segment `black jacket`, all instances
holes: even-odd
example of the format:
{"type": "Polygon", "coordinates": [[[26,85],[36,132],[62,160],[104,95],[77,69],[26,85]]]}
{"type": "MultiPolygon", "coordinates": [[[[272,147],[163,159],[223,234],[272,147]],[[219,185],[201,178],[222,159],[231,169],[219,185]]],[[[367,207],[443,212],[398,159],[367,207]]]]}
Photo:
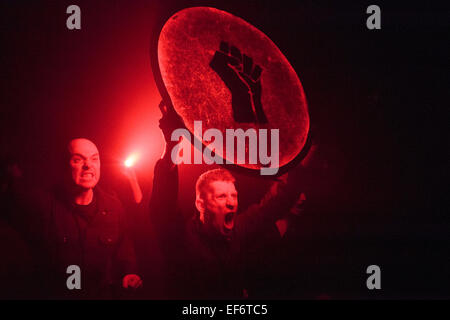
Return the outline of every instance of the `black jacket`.
{"type": "Polygon", "coordinates": [[[29,241],[37,264],[40,292],[42,298],[68,299],[94,299],[119,298],[121,280],[125,274],[137,273],[136,259],[133,245],[127,234],[127,224],[124,210],[119,200],[103,191],[98,187],[94,188],[95,209],[91,219],[87,221],[76,213],[75,206],[67,200],[67,194],[63,188],[56,188],[49,192],[27,189],[23,187],[15,188],[21,191],[16,192],[19,211],[23,213],[18,223],[29,241]],[[65,273],[69,265],[78,265],[81,270],[81,290],[68,290],[66,281],[70,274],[65,273]]]}
{"type": "Polygon", "coordinates": [[[252,206],[244,212],[237,215],[231,241],[226,241],[210,237],[204,230],[202,224],[197,215],[185,222],[182,214],[177,206],[178,176],[177,168],[165,159],[157,162],[155,168],[153,192],[150,203],[150,217],[155,228],[161,249],[165,259],[166,281],[168,285],[169,298],[186,299],[238,299],[245,298],[247,293],[251,299],[252,294],[248,289],[250,275],[254,266],[250,265],[251,257],[255,247],[253,243],[261,241],[260,232],[268,225],[273,225],[280,213],[286,212],[289,207],[296,199],[296,192],[287,192],[290,186],[280,182],[273,184],[271,189],[259,203],[252,206]]]}

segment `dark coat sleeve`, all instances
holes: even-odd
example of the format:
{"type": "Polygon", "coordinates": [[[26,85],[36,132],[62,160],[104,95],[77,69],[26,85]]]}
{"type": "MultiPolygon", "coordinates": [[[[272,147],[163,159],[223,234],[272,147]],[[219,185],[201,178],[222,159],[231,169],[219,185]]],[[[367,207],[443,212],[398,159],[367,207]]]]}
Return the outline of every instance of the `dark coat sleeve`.
{"type": "Polygon", "coordinates": [[[178,245],[184,230],[184,221],[177,204],[178,192],[178,168],[169,161],[171,159],[160,159],[155,166],[152,194],[149,205],[150,220],[153,225],[159,244],[164,254],[171,252],[178,245]]]}
{"type": "Polygon", "coordinates": [[[157,162],[154,172],[153,189],[149,205],[150,223],[152,224],[154,232],[161,255],[164,272],[162,275],[163,281],[165,283],[168,296],[177,299],[189,297],[185,291],[192,287],[188,284],[192,274],[189,270],[190,266],[190,257],[188,253],[186,241],[186,222],[183,217],[182,213],[177,204],[178,186],[178,168],[170,162],[170,159],[162,159],[157,162]]]}
{"type": "Polygon", "coordinates": [[[300,191],[297,185],[298,183],[296,175],[288,175],[287,182],[280,179],[275,180],[271,185],[268,191],[261,200],[260,202],[251,206],[239,216],[239,223],[246,233],[250,236],[258,232],[263,229],[268,225],[274,224],[275,222],[286,214],[297,199],[300,193],[300,191]]]}

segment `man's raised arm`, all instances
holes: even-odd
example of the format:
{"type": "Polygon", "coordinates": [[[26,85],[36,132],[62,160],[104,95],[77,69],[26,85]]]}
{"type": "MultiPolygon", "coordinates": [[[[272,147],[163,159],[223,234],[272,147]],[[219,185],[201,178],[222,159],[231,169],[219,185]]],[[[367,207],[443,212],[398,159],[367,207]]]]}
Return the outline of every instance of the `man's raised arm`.
{"type": "Polygon", "coordinates": [[[169,242],[173,243],[175,238],[179,232],[180,225],[182,221],[182,217],[177,207],[178,191],[178,167],[172,162],[171,155],[173,148],[177,148],[178,141],[171,141],[171,133],[176,129],[184,126],[181,119],[173,110],[169,111],[162,101],[159,106],[163,115],[160,121],[160,127],[163,133],[166,143],[165,151],[161,159],[157,161],[154,169],[153,188],[149,206],[150,214],[150,218],[160,242],[166,243],[169,242]]]}
{"type": "Polygon", "coordinates": [[[249,230],[250,232],[265,223],[274,223],[288,213],[291,208],[296,202],[303,190],[302,186],[307,182],[307,176],[310,177],[310,168],[312,160],[317,148],[314,144],[310,150],[307,157],[299,164],[288,172],[274,180],[271,185],[268,192],[264,196],[260,202],[249,207],[242,215],[242,221],[249,230]]]}

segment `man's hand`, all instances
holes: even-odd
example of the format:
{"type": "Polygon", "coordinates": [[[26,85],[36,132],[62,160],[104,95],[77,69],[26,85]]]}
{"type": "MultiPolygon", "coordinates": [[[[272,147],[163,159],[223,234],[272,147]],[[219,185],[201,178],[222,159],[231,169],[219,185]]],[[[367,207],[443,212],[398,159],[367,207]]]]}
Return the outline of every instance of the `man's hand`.
{"type": "MultiPolygon", "coordinates": [[[[172,141],[171,136],[174,130],[181,128],[186,128],[182,119],[172,108],[168,108],[164,101],[161,101],[159,105],[160,111],[161,109],[162,116],[159,122],[159,126],[163,133],[166,142],[166,146],[163,155],[162,159],[166,159],[164,160],[171,163],[171,151],[174,147],[178,146],[179,141],[172,141]]],[[[174,151],[177,152],[177,150],[174,151]]]]}
{"type": "Polygon", "coordinates": [[[171,136],[173,131],[179,128],[184,128],[185,126],[183,121],[179,115],[172,109],[167,107],[167,105],[162,100],[159,105],[160,111],[161,109],[162,116],[159,122],[159,126],[162,131],[167,144],[171,144],[171,136]]]}
{"type": "Polygon", "coordinates": [[[121,169],[122,174],[125,176],[128,181],[132,182],[137,181],[137,178],[135,170],[133,167],[130,167],[122,166],[121,169]]]}
{"type": "Polygon", "coordinates": [[[123,288],[127,289],[132,288],[132,289],[136,289],[142,286],[142,282],[143,283],[141,279],[138,275],[134,274],[129,274],[125,276],[124,277],[122,283],[123,288]]]}
{"type": "Polygon", "coordinates": [[[129,181],[135,203],[137,204],[141,203],[143,196],[135,171],[133,167],[129,167],[123,166],[121,170],[124,175],[127,179],[129,181]]]}

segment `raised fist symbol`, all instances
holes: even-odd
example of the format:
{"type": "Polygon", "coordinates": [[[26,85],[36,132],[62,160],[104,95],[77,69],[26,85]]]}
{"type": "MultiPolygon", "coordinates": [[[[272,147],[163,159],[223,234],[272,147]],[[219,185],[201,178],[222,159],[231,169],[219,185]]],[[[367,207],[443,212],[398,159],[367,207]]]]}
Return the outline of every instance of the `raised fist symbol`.
{"type": "Polygon", "coordinates": [[[219,50],[215,52],[214,56],[210,63],[210,67],[218,74],[230,91],[232,95],[232,102],[233,116],[235,121],[241,123],[248,123],[253,122],[264,123],[268,122],[263,110],[261,102],[261,83],[260,78],[262,70],[261,67],[253,63],[253,59],[241,53],[239,49],[222,41],[219,50]]]}

